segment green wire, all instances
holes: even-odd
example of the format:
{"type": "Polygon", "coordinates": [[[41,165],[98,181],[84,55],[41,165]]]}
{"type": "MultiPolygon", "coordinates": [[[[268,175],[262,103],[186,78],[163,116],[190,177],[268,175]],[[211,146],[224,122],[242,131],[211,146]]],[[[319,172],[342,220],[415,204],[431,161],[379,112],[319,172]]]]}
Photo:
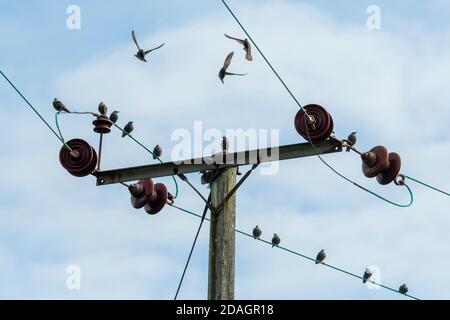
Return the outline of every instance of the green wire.
{"type": "Polygon", "coordinates": [[[43,117],[31,103],[25,97],[21,92],[9,79],[0,69],[0,73],[11,86],[19,95],[26,103],[37,115],[42,121],[51,131],[63,144],[67,149],[71,150],[69,146],[67,146],[64,140],[61,136],[58,135],[55,131],[43,117]]]}
{"type": "MultiPolygon", "coordinates": [[[[327,267],[361,280],[364,280],[362,276],[353,273],[332,265],[325,263],[320,263],[327,267]]],[[[310,261],[314,262],[317,260],[301,253],[281,246],[274,247],[300,257],[310,261]]],[[[235,229],[235,232],[263,243],[272,246],[271,242],[263,239],[257,238],[256,239],[250,234],[246,232],[242,231],[238,229],[235,229]]],[[[177,206],[173,204],[170,206],[178,210],[199,218],[202,218],[202,215],[193,212],[177,206]]],[[[366,281],[376,285],[377,285],[383,288],[399,294],[401,294],[399,291],[391,287],[387,286],[381,284],[371,280],[366,281]]],[[[404,296],[408,297],[415,300],[421,300],[414,296],[408,294],[404,294],[404,296]]],[[[211,222],[209,218],[205,217],[205,220],[211,222]]]]}
{"type": "MultiPolygon", "coordinates": [[[[151,157],[155,157],[153,152],[151,151],[144,145],[139,141],[136,139],[131,135],[125,132],[122,128],[115,124],[113,125],[124,133],[136,143],[149,153],[153,156],[151,157]]],[[[174,176],[172,176],[172,178],[174,182],[176,190],[175,193],[174,198],[177,198],[179,193],[179,187],[177,182],[174,176]]],[[[163,162],[159,157],[155,158],[161,163],[163,163],[163,162]]]]}
{"type": "Polygon", "coordinates": [[[411,177],[406,175],[403,176],[413,181],[431,189],[443,194],[450,197],[450,193],[444,191],[432,186],[428,184],[411,177]]]}

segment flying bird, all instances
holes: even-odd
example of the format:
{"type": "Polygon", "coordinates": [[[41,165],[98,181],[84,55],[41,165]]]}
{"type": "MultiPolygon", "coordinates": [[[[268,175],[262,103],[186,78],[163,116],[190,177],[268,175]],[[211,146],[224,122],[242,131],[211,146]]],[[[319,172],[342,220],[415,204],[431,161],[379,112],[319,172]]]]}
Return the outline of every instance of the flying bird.
{"type": "Polygon", "coordinates": [[[224,64],[222,68],[219,73],[219,77],[222,82],[223,83],[224,83],[224,79],[226,75],[227,75],[246,76],[247,74],[232,73],[228,72],[227,71],[227,70],[231,63],[234,53],[235,52],[230,52],[232,53],[229,53],[225,60],[224,64]]]}
{"type": "Polygon", "coordinates": [[[363,276],[363,283],[365,283],[371,278],[373,274],[371,270],[367,268],[366,269],[363,276]]]}
{"type": "Polygon", "coordinates": [[[53,102],[53,106],[56,111],[61,112],[65,112],[70,113],[70,112],[62,102],[56,98],[55,98],[53,102]]]}
{"type": "Polygon", "coordinates": [[[162,153],[162,148],[159,145],[155,146],[155,147],[153,151],[153,159],[155,160],[161,157],[162,153]]]}
{"type": "Polygon", "coordinates": [[[158,49],[159,49],[165,45],[165,43],[164,43],[157,47],[153,49],[145,51],[144,49],[141,49],[137,41],[136,35],[133,29],[132,32],[132,38],[138,49],[138,51],[135,56],[135,57],[144,62],[147,62],[146,58],[145,58],[147,54],[158,49]]]}
{"type": "Polygon", "coordinates": [[[326,258],[326,254],[324,250],[322,249],[318,254],[316,258],[316,262],[314,263],[318,264],[322,263],[326,258]]]}
{"type": "Polygon", "coordinates": [[[276,246],[280,246],[279,245],[281,241],[280,237],[276,234],[275,233],[272,239],[272,248],[276,246]]]}
{"type": "Polygon", "coordinates": [[[125,127],[124,127],[123,131],[124,131],[122,136],[123,138],[130,134],[134,129],[133,123],[131,120],[130,123],[129,121],[125,127]]]}
{"type": "Polygon", "coordinates": [[[260,226],[256,226],[253,230],[253,235],[254,239],[259,239],[262,234],[262,230],[258,227],[260,226]]]}
{"type": "Polygon", "coordinates": [[[110,115],[109,119],[111,122],[115,124],[118,120],[118,115],[119,111],[115,111],[110,115]]]}
{"type": "Polygon", "coordinates": [[[246,59],[249,61],[253,61],[251,44],[250,43],[248,39],[241,39],[229,36],[230,35],[225,34],[226,37],[228,38],[236,41],[242,45],[243,45],[243,48],[246,52],[246,59]]]}
{"type": "Polygon", "coordinates": [[[103,116],[106,116],[107,112],[107,107],[105,103],[103,102],[101,102],[98,108],[99,113],[103,116]]]}
{"type": "MultiPolygon", "coordinates": [[[[348,137],[346,141],[349,146],[354,146],[356,144],[357,138],[356,136],[357,132],[352,132],[348,137]]],[[[349,147],[347,147],[346,151],[349,152],[350,152],[351,148],[349,147]]]]}
{"type": "Polygon", "coordinates": [[[406,284],[402,284],[404,285],[400,286],[399,291],[400,293],[405,295],[406,294],[408,293],[408,286],[407,288],[406,284]]]}

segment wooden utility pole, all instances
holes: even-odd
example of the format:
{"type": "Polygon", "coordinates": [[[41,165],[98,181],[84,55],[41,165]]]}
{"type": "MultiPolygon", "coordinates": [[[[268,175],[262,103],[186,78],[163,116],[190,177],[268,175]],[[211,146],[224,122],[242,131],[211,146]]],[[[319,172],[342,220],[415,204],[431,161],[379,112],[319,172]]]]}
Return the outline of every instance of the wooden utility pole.
{"type": "MultiPolygon", "coordinates": [[[[209,256],[208,295],[208,300],[234,300],[235,278],[235,232],[236,210],[236,193],[224,204],[223,208],[218,215],[213,213],[211,215],[210,233],[209,256]]],[[[220,205],[236,184],[236,168],[229,168],[220,174],[211,184],[211,197],[212,205],[216,208],[220,205]]]]}

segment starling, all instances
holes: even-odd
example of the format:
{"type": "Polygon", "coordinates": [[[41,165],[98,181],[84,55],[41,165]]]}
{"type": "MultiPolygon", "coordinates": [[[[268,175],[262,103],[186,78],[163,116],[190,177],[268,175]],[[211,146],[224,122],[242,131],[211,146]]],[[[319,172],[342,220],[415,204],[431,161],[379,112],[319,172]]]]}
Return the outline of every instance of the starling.
{"type": "Polygon", "coordinates": [[[281,241],[280,237],[276,234],[275,233],[272,239],[272,247],[279,246],[279,245],[281,241]]]}
{"type": "Polygon", "coordinates": [[[115,111],[110,115],[109,119],[112,123],[116,123],[118,120],[118,115],[119,111],[115,111]]]}
{"type": "Polygon", "coordinates": [[[373,274],[371,270],[367,268],[366,268],[365,272],[363,276],[363,283],[365,283],[371,278],[373,274]]]}
{"type": "Polygon", "coordinates": [[[161,157],[162,153],[162,148],[159,145],[155,146],[155,147],[153,151],[153,159],[155,160],[161,157]]]}
{"type": "Polygon", "coordinates": [[[138,51],[135,57],[144,62],[147,62],[146,58],[145,58],[147,54],[158,49],[159,49],[165,45],[165,43],[164,43],[157,47],[153,49],[146,51],[145,51],[142,49],[140,47],[137,41],[135,32],[132,29],[132,38],[138,49],[138,51]]]}
{"type": "MultiPolygon", "coordinates": [[[[357,132],[352,132],[348,137],[346,141],[349,146],[354,146],[356,144],[357,138],[356,136],[357,132]]],[[[351,148],[349,147],[347,147],[346,151],[349,152],[350,152],[351,148]]]]}
{"type": "Polygon", "coordinates": [[[259,239],[262,234],[262,230],[258,227],[260,226],[256,226],[253,230],[253,235],[254,239],[259,239]]]}
{"type": "Polygon", "coordinates": [[[61,112],[65,112],[70,113],[70,111],[66,108],[64,104],[56,98],[55,98],[53,102],[53,107],[54,107],[56,111],[61,112]]]}
{"type": "Polygon", "coordinates": [[[107,107],[105,103],[103,102],[102,101],[99,105],[98,109],[99,113],[103,116],[106,116],[107,112],[107,107]]]}
{"type": "Polygon", "coordinates": [[[252,50],[250,42],[249,43],[248,39],[240,39],[229,36],[226,34],[224,35],[228,38],[236,41],[242,45],[243,45],[243,48],[246,52],[246,58],[248,61],[252,61],[253,59],[252,54],[252,50]]]}
{"type": "Polygon", "coordinates": [[[406,284],[402,284],[404,285],[400,286],[399,291],[400,293],[405,295],[406,294],[408,293],[408,286],[407,288],[406,284]]]}
{"type": "Polygon", "coordinates": [[[314,263],[318,264],[322,263],[326,258],[326,254],[324,250],[322,249],[318,254],[316,258],[316,262],[314,263]]]}
{"type": "Polygon", "coordinates": [[[226,58],[223,66],[219,73],[219,77],[222,82],[223,83],[224,83],[224,79],[226,75],[234,75],[241,76],[245,76],[248,74],[242,74],[226,72],[231,63],[234,53],[235,52],[231,52],[226,58]]]}
{"type": "Polygon", "coordinates": [[[123,131],[124,131],[122,136],[123,138],[130,134],[134,129],[133,122],[131,121],[124,127],[123,131]]]}

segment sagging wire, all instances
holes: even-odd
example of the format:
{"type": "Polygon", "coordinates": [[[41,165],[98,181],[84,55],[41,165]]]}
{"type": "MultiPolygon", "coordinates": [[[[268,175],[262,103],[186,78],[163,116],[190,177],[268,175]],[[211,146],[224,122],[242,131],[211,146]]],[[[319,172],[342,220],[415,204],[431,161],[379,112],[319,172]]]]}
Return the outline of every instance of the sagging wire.
{"type": "MultiPolygon", "coordinates": [[[[308,256],[298,251],[293,250],[282,246],[273,247],[289,253],[310,261],[312,262],[316,262],[316,259],[308,256]]],[[[321,265],[361,280],[365,279],[361,276],[346,270],[327,263],[322,262],[321,265]]],[[[369,279],[368,278],[367,282],[377,285],[385,289],[405,296],[410,298],[414,300],[421,300],[416,297],[409,294],[403,294],[399,292],[400,291],[393,288],[394,287],[387,286],[369,279]]],[[[235,232],[242,235],[255,240],[272,247],[272,242],[260,238],[256,238],[251,234],[236,228],[235,232]]],[[[203,218],[203,216],[196,213],[177,206],[172,204],[168,204],[172,207],[180,211],[188,214],[205,220],[211,222],[211,219],[207,218],[208,217],[203,218]]]]}

